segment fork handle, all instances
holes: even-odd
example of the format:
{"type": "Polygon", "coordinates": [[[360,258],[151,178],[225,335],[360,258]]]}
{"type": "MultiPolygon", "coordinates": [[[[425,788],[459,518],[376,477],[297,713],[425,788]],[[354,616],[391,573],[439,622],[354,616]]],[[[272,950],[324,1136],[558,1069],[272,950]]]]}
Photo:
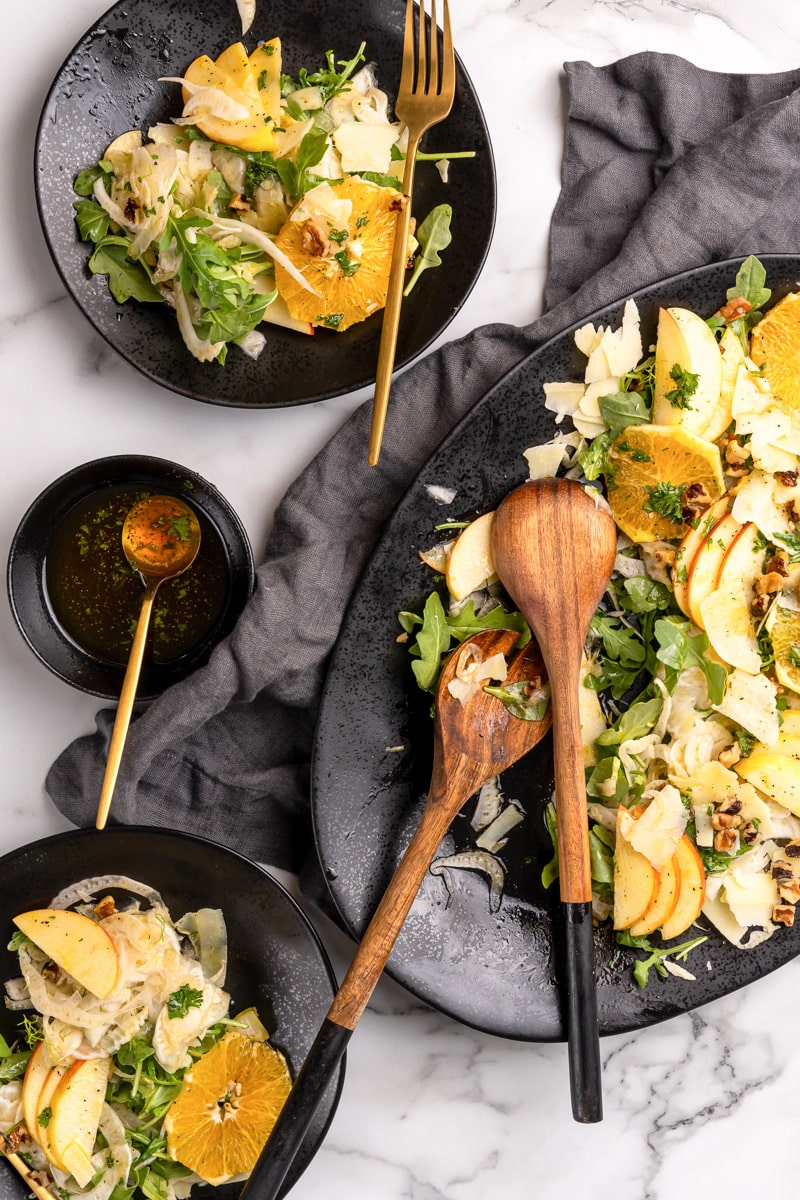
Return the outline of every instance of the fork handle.
{"type": "Polygon", "coordinates": [[[408,253],[407,247],[411,216],[411,207],[416,157],[420,139],[419,135],[409,138],[404,174],[402,204],[396,223],[391,264],[378,358],[369,445],[368,461],[370,466],[376,466],[379,457],[385,423],[395,357],[400,314],[408,253]]]}

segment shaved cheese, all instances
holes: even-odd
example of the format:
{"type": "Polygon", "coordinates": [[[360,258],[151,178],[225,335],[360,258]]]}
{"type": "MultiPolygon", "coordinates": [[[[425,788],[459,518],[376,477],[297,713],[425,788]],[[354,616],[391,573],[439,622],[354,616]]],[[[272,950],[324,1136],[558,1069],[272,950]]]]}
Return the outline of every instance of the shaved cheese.
{"type": "Polygon", "coordinates": [[[779,902],[779,894],[777,885],[769,872],[751,873],[732,867],[725,872],[721,893],[721,897],[729,907],[735,919],[740,926],[767,928],[771,926],[772,907],[779,902]]]}
{"type": "Polygon", "coordinates": [[[788,534],[792,532],[788,516],[781,503],[776,498],[775,481],[772,475],[760,470],[754,470],[743,482],[738,489],[731,512],[734,518],[742,524],[752,521],[768,540],[774,540],[774,534],[788,534]]]}
{"type": "Polygon", "coordinates": [[[391,148],[398,141],[400,126],[353,121],[342,125],[332,133],[331,138],[341,158],[343,170],[347,173],[355,173],[366,171],[386,174],[391,161],[391,148]]]}
{"type": "Polygon", "coordinates": [[[781,439],[792,435],[792,422],[786,415],[776,409],[768,409],[760,413],[745,413],[736,420],[736,434],[750,435],[749,449],[756,467],[768,472],[785,471],[793,470],[797,467],[796,456],[788,450],[781,448],[779,444],[781,439]]]}
{"type": "Polygon", "coordinates": [[[780,729],[776,685],[764,674],[754,675],[735,667],[728,675],[723,701],[718,705],[712,705],[716,710],[750,732],[767,745],[772,745],[777,741],[780,729]]]}
{"type": "Polygon", "coordinates": [[[622,376],[633,370],[642,358],[643,350],[640,328],[640,319],[638,309],[634,301],[630,298],[625,304],[621,326],[618,330],[605,329],[600,342],[610,369],[609,374],[613,376],[622,376]]]}
{"type": "Polygon", "coordinates": [[[329,183],[323,182],[306,192],[291,214],[290,221],[302,223],[309,219],[325,222],[329,221],[334,229],[346,229],[352,214],[352,201],[338,196],[329,183]]]}
{"type": "Polygon", "coordinates": [[[574,335],[574,342],[577,348],[588,358],[594,350],[599,344],[604,331],[603,325],[597,328],[591,323],[587,323],[579,328],[574,335]]]}
{"type": "Polygon", "coordinates": [[[497,653],[484,660],[474,645],[467,645],[461,650],[457,661],[455,677],[448,683],[448,692],[463,705],[480,690],[483,682],[490,679],[502,682],[506,678],[508,669],[505,657],[502,653],[497,653]]]}
{"type": "Polygon", "coordinates": [[[714,831],[711,818],[711,805],[693,803],[692,808],[696,829],[695,840],[698,847],[712,848],[714,844],[714,831]]]}
{"type": "Polygon", "coordinates": [[[577,408],[585,390],[584,384],[573,382],[550,382],[543,385],[545,396],[544,407],[555,413],[557,422],[561,421],[565,415],[572,415],[577,408]]]}
{"type": "Polygon", "coordinates": [[[707,890],[702,910],[703,914],[728,941],[740,949],[752,949],[770,937],[775,928],[770,921],[766,928],[754,931],[739,923],[721,896],[721,877],[709,876],[707,883],[707,890]]]}
{"type": "Polygon", "coordinates": [[[666,784],[653,798],[643,814],[637,819],[627,812],[621,815],[618,831],[636,850],[647,858],[656,870],[661,870],[673,856],[679,842],[684,834],[689,814],[682,802],[680,792],[672,785],[666,784]]]}
{"type": "Polygon", "coordinates": [[[563,444],[560,445],[554,442],[550,442],[531,447],[524,451],[524,456],[528,463],[530,480],[535,480],[552,477],[556,475],[565,458],[565,449],[563,444]]]}
{"type": "Polygon", "coordinates": [[[608,727],[596,690],[584,686],[588,676],[593,673],[594,663],[584,653],[582,655],[579,678],[579,714],[584,766],[594,766],[597,762],[596,740],[608,727]]]}
{"type": "Polygon", "coordinates": [[[770,404],[772,398],[768,388],[763,386],[767,381],[762,377],[751,371],[744,364],[739,367],[736,377],[732,399],[732,415],[735,421],[743,414],[763,412],[770,404]]]}
{"type": "Polygon", "coordinates": [[[454,500],[457,494],[456,489],[440,485],[430,484],[425,484],[425,489],[435,502],[445,505],[451,504],[454,500]]]}

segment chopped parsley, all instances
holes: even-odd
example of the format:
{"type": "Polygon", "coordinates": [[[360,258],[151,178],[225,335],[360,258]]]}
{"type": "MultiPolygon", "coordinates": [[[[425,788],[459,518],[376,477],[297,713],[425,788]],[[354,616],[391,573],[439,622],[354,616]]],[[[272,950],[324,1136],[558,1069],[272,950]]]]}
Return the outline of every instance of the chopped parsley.
{"type": "Polygon", "coordinates": [[[185,984],[169,995],[166,1004],[167,1014],[170,1019],[185,1017],[191,1008],[198,1008],[202,1006],[203,1000],[203,990],[192,988],[189,984],[185,984]]]}
{"type": "Polygon", "coordinates": [[[357,261],[349,259],[346,250],[341,250],[333,256],[339,264],[343,275],[346,277],[350,277],[357,273],[361,264],[357,261]]]}
{"type": "Polygon", "coordinates": [[[668,482],[662,482],[646,489],[649,497],[648,501],[644,506],[644,511],[653,513],[677,524],[683,524],[683,494],[686,486],[678,487],[668,482]]]}
{"type": "Polygon", "coordinates": [[[679,364],[675,362],[670,371],[670,377],[675,384],[675,388],[665,393],[665,397],[673,407],[681,409],[689,409],[691,397],[696,393],[699,382],[699,375],[683,369],[679,364]]]}
{"type": "Polygon", "coordinates": [[[332,313],[325,315],[319,315],[315,318],[315,322],[331,329],[338,329],[344,317],[344,313],[332,313]]]}

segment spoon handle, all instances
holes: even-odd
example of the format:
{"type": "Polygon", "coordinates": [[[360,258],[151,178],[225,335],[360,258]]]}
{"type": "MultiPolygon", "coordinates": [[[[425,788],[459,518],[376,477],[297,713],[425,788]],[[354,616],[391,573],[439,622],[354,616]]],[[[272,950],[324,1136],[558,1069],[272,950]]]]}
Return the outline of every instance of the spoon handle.
{"type": "Polygon", "coordinates": [[[571,1099],[573,1118],[583,1124],[602,1121],[602,1091],[592,925],[591,874],[585,782],[578,697],[580,656],[580,646],[571,647],[566,641],[551,644],[548,667],[551,679],[558,679],[562,684],[552,691],[556,802],[560,891],[565,925],[567,1027],[571,1099]]]}
{"type": "Polygon", "coordinates": [[[107,757],[106,765],[96,817],[96,828],[101,831],[106,824],[118,774],[134,704],[143,660],[154,599],[161,580],[152,580],[147,583],[121,691],[107,757]]]}

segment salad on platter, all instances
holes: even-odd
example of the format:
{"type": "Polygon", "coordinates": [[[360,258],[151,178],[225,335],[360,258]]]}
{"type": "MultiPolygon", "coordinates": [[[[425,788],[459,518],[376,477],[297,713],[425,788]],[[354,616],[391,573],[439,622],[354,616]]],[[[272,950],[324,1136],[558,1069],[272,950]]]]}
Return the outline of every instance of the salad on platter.
{"type": "MultiPolygon", "coordinates": [[[[595,919],[613,924],[618,944],[645,952],[635,963],[635,977],[642,987],[652,972],[695,978],[682,963],[713,929],[743,952],[793,926],[800,886],[800,293],[790,293],[771,306],[763,265],[753,256],[745,260],[712,317],[676,305],[660,309],[655,346],[643,347],[637,304],[627,301],[619,328],[583,325],[573,336],[586,361],[583,379],[544,383],[544,406],[573,428],[525,451],[531,480],[561,474],[580,480],[611,511],[619,532],[615,570],[590,629],[582,664],[580,696],[595,919]]],[[[498,582],[491,553],[492,513],[438,527],[448,536],[421,555],[439,578],[421,611],[399,614],[418,686],[433,693],[444,655],[479,628],[511,626],[526,640],[531,633],[498,582]]],[[[502,846],[524,817],[519,804],[504,801],[499,779],[480,791],[471,821],[476,846],[433,867],[478,869],[488,874],[494,906],[503,880],[502,846]]],[[[522,717],[539,715],[548,695],[535,680],[522,696],[504,688],[502,664],[468,663],[460,687],[487,687],[522,717]]],[[[541,869],[545,887],[557,876],[557,855],[541,869]]],[[[555,796],[544,816],[555,846],[555,796]]]]}
{"type": "MultiPolygon", "coordinates": [[[[408,131],[391,117],[388,95],[377,86],[375,68],[364,59],[365,42],[349,60],[336,60],[332,50],[319,70],[300,69],[296,79],[283,71],[281,40],[273,37],[249,52],[241,42],[229,46],[214,60],[202,53],[180,75],[161,78],[160,83],[181,85],[182,109],[171,121],[119,133],[98,162],[77,174],[76,223],[82,240],[92,244],[89,272],[106,276],[114,299],[170,305],[187,350],[201,362],[224,362],[231,342],[256,359],[266,342],[258,325],[271,322],[309,336],[320,328],[341,332],[384,308],[397,214],[407,201],[401,190],[408,131]]],[[[437,204],[410,236],[408,294],[426,269],[440,265],[440,253],[450,242],[451,205],[437,204]]],[[[472,157],[470,150],[417,155],[435,163],[445,181],[450,159],[472,157]]]]}
{"type": "Polygon", "coordinates": [[[143,883],[118,875],[81,880],[60,892],[46,908],[24,912],[13,919],[16,929],[9,947],[18,955],[20,975],[5,982],[6,1007],[20,1014],[19,1037],[12,1045],[0,1037],[0,1132],[5,1150],[21,1158],[35,1183],[44,1186],[59,1200],[75,1195],[96,1200],[126,1200],[139,1193],[151,1200],[183,1200],[196,1184],[219,1185],[249,1175],[291,1087],[284,1055],[269,1044],[268,1033],[253,1008],[230,1017],[231,998],[224,988],[227,965],[227,932],[221,910],[202,908],[173,920],[158,892],[143,883]]]}

